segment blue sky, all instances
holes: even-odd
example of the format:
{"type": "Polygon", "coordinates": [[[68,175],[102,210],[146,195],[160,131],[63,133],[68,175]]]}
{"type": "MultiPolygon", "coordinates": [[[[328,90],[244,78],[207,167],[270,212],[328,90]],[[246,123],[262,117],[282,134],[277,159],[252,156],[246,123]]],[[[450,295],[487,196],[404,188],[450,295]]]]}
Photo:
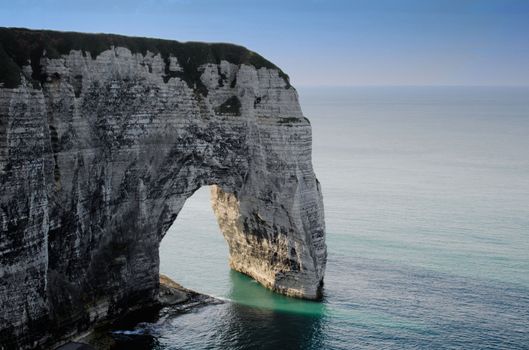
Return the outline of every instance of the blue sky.
{"type": "Polygon", "coordinates": [[[291,77],[292,83],[297,86],[344,85],[529,85],[529,0],[430,0],[281,0],[83,0],[0,0],[0,26],[11,26],[92,32],[102,32],[173,39],[183,41],[206,41],[238,43],[260,53],[284,69],[291,77]]]}

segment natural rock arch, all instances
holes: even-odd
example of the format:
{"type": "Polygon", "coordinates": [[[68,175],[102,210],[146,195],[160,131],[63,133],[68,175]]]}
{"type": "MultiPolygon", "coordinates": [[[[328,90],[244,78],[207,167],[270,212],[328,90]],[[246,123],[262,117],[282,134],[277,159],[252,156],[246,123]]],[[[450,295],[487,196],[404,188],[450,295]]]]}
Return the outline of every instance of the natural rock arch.
{"type": "Polygon", "coordinates": [[[0,207],[0,312],[0,345],[30,347],[80,332],[100,321],[156,300],[158,288],[159,243],[189,196],[202,185],[213,185],[214,210],[229,247],[231,267],[247,274],[267,287],[283,294],[312,299],[320,298],[326,258],[322,197],[311,163],[311,126],[301,112],[296,92],[278,68],[258,55],[243,48],[224,44],[181,43],[161,40],[12,29],[0,29],[0,65],[10,68],[0,72],[0,183],[2,187],[0,207]]]}

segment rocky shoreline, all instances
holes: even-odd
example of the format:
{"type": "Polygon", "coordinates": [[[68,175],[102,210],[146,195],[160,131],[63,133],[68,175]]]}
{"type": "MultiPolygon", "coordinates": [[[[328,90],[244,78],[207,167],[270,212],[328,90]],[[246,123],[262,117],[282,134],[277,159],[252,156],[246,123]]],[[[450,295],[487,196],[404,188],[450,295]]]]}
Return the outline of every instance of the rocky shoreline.
{"type": "Polygon", "coordinates": [[[131,310],[122,317],[110,321],[64,344],[60,345],[56,344],[50,349],[63,350],[112,350],[128,348],[126,343],[148,341],[151,336],[147,334],[140,334],[132,331],[138,324],[146,322],[150,323],[154,323],[167,317],[186,312],[199,307],[215,304],[222,303],[222,300],[185,288],[167,276],[160,274],[160,286],[158,299],[158,303],[154,305],[146,305],[138,309],[131,310]]]}

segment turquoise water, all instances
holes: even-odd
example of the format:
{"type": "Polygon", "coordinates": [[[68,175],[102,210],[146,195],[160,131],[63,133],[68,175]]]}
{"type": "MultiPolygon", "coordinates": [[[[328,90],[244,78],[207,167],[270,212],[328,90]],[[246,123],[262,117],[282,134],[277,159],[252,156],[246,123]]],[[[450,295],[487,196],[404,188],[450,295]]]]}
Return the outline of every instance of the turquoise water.
{"type": "Polygon", "coordinates": [[[141,324],[135,332],[149,335],[147,342],[136,342],[137,349],[309,349],[494,348],[529,349],[529,88],[401,87],[370,87],[365,88],[299,89],[302,106],[313,127],[313,163],[323,188],[327,229],[328,258],[324,302],[317,303],[288,298],[269,292],[247,277],[229,270],[227,263],[227,246],[219,231],[210,206],[208,188],[199,189],[186,204],[161,246],[161,271],[187,287],[228,300],[225,304],[203,307],[151,324],[141,324]]]}

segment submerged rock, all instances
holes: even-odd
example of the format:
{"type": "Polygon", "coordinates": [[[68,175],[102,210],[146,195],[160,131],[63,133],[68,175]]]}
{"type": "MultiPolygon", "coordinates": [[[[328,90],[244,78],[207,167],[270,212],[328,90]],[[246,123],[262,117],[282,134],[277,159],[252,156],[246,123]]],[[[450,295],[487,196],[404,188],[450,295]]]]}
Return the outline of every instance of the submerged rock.
{"type": "Polygon", "coordinates": [[[66,339],[91,329],[94,325],[134,309],[157,304],[159,292],[159,243],[189,197],[201,186],[211,185],[213,208],[229,247],[231,268],[247,274],[272,290],[291,296],[313,299],[321,298],[326,255],[323,209],[320,187],[311,165],[311,128],[299,105],[297,93],[281,70],[257,54],[239,46],[224,44],[184,43],[155,39],[0,28],[0,263],[0,348],[32,348],[66,339]]]}

